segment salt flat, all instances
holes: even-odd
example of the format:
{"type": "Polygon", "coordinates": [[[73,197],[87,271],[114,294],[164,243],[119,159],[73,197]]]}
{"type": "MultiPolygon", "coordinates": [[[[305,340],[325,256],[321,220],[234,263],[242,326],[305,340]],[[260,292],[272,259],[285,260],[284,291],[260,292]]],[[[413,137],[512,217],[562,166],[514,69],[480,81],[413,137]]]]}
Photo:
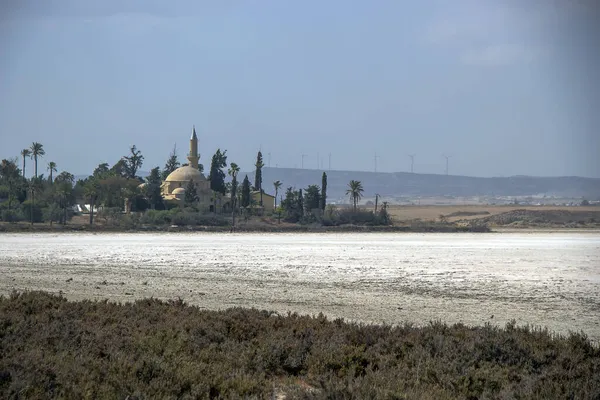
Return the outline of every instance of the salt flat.
{"type": "Polygon", "coordinates": [[[164,299],[181,297],[187,302],[211,309],[219,309],[237,306],[315,314],[321,312],[329,316],[368,322],[399,323],[405,321],[421,324],[438,319],[445,321],[480,325],[486,322],[502,325],[513,317],[520,324],[542,325],[560,333],[583,330],[592,340],[600,341],[600,233],[565,232],[515,232],[480,234],[382,234],[375,233],[279,234],[204,234],[200,233],[118,234],[4,234],[0,236],[0,294],[8,295],[12,290],[43,290],[63,293],[69,299],[108,299],[114,301],[127,301],[150,296],[164,299]]]}

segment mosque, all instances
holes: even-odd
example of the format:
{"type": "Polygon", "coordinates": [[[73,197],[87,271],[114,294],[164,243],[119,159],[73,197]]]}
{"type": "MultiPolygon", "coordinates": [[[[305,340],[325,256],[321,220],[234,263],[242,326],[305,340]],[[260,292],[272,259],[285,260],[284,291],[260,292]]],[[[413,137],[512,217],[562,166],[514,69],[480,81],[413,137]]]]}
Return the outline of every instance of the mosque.
{"type": "Polygon", "coordinates": [[[216,203],[223,203],[222,199],[213,199],[213,193],[210,188],[210,182],[199,169],[198,139],[194,126],[190,142],[190,149],[187,157],[189,164],[178,168],[169,174],[161,186],[161,192],[164,200],[169,201],[176,201],[182,203],[185,197],[185,192],[190,180],[194,183],[198,199],[198,208],[213,211],[216,203]]]}
{"type": "MultiPolygon", "coordinates": [[[[210,182],[199,169],[198,139],[194,126],[191,137],[189,153],[187,157],[189,164],[178,168],[168,175],[164,182],[161,185],[161,192],[162,196],[165,201],[177,203],[183,206],[185,199],[185,194],[190,181],[194,183],[198,200],[196,205],[200,210],[224,212],[231,210],[231,200],[229,195],[225,195],[215,194],[210,188],[210,182]]],[[[263,191],[262,198],[264,210],[275,210],[275,197],[263,191]]],[[[261,197],[259,191],[252,191],[250,197],[254,200],[255,204],[259,203],[261,197]]]]}

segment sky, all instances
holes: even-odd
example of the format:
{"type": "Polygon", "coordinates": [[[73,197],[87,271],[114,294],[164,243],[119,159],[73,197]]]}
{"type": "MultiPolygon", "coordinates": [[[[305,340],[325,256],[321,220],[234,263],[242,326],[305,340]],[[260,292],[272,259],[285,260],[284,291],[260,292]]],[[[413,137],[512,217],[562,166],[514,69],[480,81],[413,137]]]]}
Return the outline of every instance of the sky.
{"type": "Polygon", "coordinates": [[[228,161],[237,163],[243,171],[252,171],[257,151],[262,150],[267,166],[329,169],[336,169],[395,172],[411,170],[409,154],[414,154],[414,172],[445,173],[447,155],[450,174],[480,176],[511,176],[515,175],[600,177],[600,50],[594,26],[600,19],[594,0],[378,0],[374,1],[182,0],[6,0],[0,6],[0,158],[14,158],[34,141],[43,143],[46,153],[40,165],[52,162],[75,175],[90,174],[100,162],[113,164],[135,144],[145,157],[143,171],[159,165],[162,169],[175,144],[180,159],[186,158],[192,126],[196,126],[202,163],[207,166],[216,148],[227,149],[228,161]]]}

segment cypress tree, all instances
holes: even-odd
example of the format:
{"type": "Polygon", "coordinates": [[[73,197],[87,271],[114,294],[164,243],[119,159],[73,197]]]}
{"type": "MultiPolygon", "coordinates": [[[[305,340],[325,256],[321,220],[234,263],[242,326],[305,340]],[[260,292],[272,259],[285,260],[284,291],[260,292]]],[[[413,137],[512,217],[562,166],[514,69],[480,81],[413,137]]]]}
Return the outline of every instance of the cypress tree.
{"type": "Polygon", "coordinates": [[[151,170],[150,175],[146,179],[147,184],[145,190],[145,194],[148,200],[149,204],[152,209],[162,209],[162,200],[160,184],[161,184],[161,176],[160,172],[159,167],[156,167],[151,170]]]}
{"type": "Polygon", "coordinates": [[[162,173],[162,180],[166,180],[169,174],[176,170],[180,165],[176,151],[175,145],[166,163],[162,173]]]}
{"type": "Polygon", "coordinates": [[[302,189],[299,189],[298,194],[298,202],[297,206],[299,210],[299,214],[301,218],[302,217],[304,213],[304,210],[303,193],[302,189]]]}
{"type": "Polygon", "coordinates": [[[247,175],[246,175],[243,181],[241,191],[241,206],[245,208],[249,206],[250,204],[250,183],[247,175]]]}
{"type": "Polygon", "coordinates": [[[225,195],[226,191],[225,179],[226,175],[222,169],[227,166],[227,159],[226,150],[222,152],[218,148],[216,152],[213,156],[211,162],[211,167],[209,176],[210,184],[210,188],[215,192],[225,195]]]}
{"type": "Polygon", "coordinates": [[[321,209],[324,211],[326,207],[327,189],[327,175],[324,171],[322,175],[321,195],[321,209]]]}
{"type": "Polygon", "coordinates": [[[263,159],[261,151],[260,150],[257,154],[257,159],[255,165],[255,173],[254,190],[259,191],[260,195],[260,205],[262,208],[263,204],[263,200],[262,179],[262,167],[264,166],[263,159]]]}
{"type": "Polygon", "coordinates": [[[187,207],[188,206],[195,204],[199,200],[196,186],[192,180],[190,180],[187,184],[185,188],[184,199],[184,203],[187,207]]]}

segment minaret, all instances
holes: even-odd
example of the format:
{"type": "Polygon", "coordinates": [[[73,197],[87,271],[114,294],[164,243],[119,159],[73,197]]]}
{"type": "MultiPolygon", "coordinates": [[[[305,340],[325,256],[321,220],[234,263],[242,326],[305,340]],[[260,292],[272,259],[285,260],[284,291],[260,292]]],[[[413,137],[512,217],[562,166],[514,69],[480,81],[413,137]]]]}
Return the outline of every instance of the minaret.
{"type": "Polygon", "coordinates": [[[189,161],[189,165],[197,170],[198,166],[199,159],[198,152],[198,140],[195,129],[195,125],[193,128],[193,132],[190,141],[190,151],[187,158],[189,161]]]}

